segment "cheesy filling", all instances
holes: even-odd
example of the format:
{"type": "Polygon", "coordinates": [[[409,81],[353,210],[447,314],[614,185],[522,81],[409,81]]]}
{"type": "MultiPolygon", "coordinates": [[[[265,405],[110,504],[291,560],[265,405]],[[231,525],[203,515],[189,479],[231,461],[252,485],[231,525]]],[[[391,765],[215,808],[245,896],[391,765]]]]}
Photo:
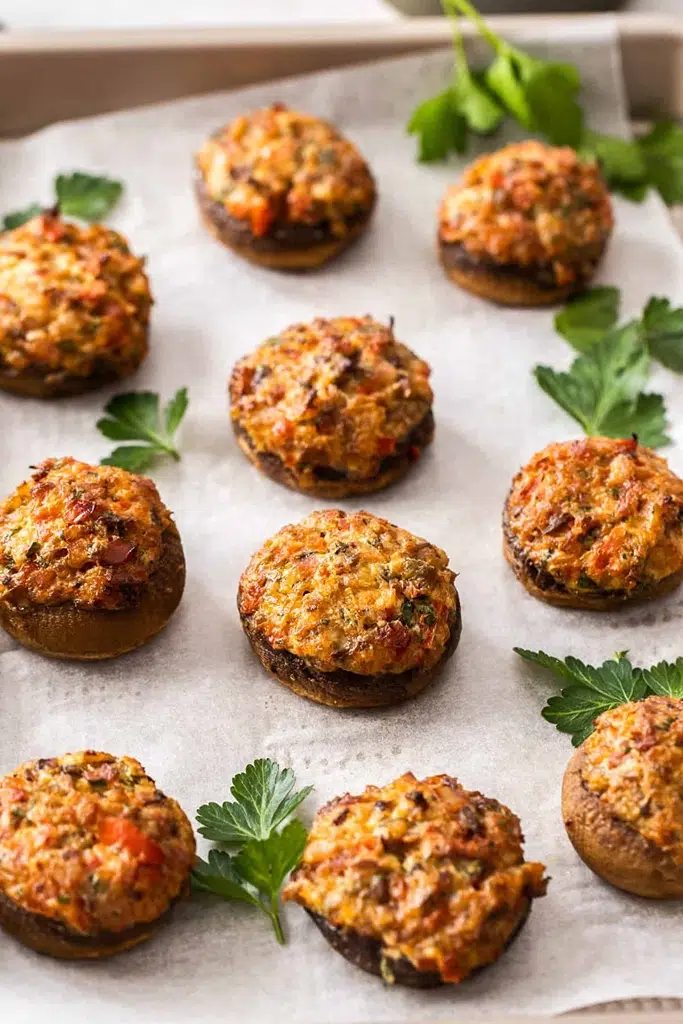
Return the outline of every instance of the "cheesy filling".
{"type": "MultiPolygon", "coordinates": [[[[412,432],[430,412],[433,396],[429,381],[430,367],[394,338],[393,330],[367,317],[342,317],[294,325],[268,341],[236,365],[231,378],[231,412],[234,423],[246,432],[251,448],[258,453],[276,453],[288,469],[295,472],[301,487],[312,487],[322,475],[331,471],[353,481],[377,477],[384,465],[404,447],[412,432]]],[[[406,451],[407,457],[417,457],[418,449],[406,451]]]]}
{"type": "Polygon", "coordinates": [[[131,253],[124,238],[114,230],[100,225],[80,226],[48,213],[0,236],[0,372],[11,376],[34,375],[50,381],[70,377],[86,378],[100,373],[123,376],[136,370],[147,351],[147,328],[152,300],[143,262],[131,253]]]}
{"type": "Polygon", "coordinates": [[[409,772],[383,788],[368,786],[360,796],[343,795],[322,808],[315,817],[300,866],[284,890],[283,899],[297,902],[335,925],[378,940],[382,945],[384,976],[392,979],[391,962],[405,957],[419,971],[438,972],[444,982],[459,982],[500,955],[525,916],[530,900],[545,893],[544,865],[524,862],[519,820],[504,806],[475,792],[466,792],[455,779],[442,774],[419,781],[409,772]]]}
{"type": "Polygon", "coordinates": [[[506,503],[505,526],[515,553],[567,589],[576,592],[600,591],[632,593],[639,588],[651,586],[683,569],[683,481],[670,470],[665,460],[632,440],[591,437],[584,440],[552,444],[537,454],[515,477],[506,503]]]}
{"type": "Polygon", "coordinates": [[[0,599],[16,605],[54,605],[72,601],[78,608],[112,610],[126,607],[137,601],[164,554],[164,533],[174,527],[152,481],[115,467],[89,465],[70,458],[48,459],[0,505],[0,599]]]}
{"type": "Polygon", "coordinates": [[[581,159],[571,148],[555,148],[536,141],[527,141],[507,146],[493,154],[482,156],[467,168],[460,183],[449,188],[440,208],[439,235],[443,242],[461,244],[472,257],[497,264],[528,268],[550,268],[558,286],[566,285],[590,276],[613,227],[611,200],[596,163],[581,159]]]}
{"type": "Polygon", "coordinates": [[[375,185],[367,164],[355,146],[326,121],[276,105],[237,118],[216,132],[204,145],[197,155],[197,165],[210,197],[222,205],[231,216],[248,224],[253,235],[260,237],[283,225],[325,225],[338,238],[346,235],[358,217],[369,213],[374,203],[375,185]]]}
{"type": "Polygon", "coordinates": [[[167,910],[171,902],[184,890],[196,853],[191,824],[177,803],[160,792],[137,760],[91,751],[27,762],[0,781],[0,892],[24,910],[57,921],[76,934],[97,936],[100,932],[123,932],[137,924],[153,921],[167,910]]]}

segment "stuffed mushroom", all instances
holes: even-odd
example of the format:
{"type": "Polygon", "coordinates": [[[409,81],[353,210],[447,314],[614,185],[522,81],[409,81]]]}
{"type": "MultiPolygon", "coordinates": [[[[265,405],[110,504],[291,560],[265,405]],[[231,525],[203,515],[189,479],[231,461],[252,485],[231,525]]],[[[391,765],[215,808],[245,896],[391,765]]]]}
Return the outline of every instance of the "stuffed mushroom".
{"type": "Polygon", "coordinates": [[[26,762],[0,781],[0,925],[31,949],[54,957],[72,959],[98,959],[122,952],[147,939],[168,916],[174,904],[189,892],[189,880],[195,857],[195,842],[191,824],[177,802],[164,795],[137,760],[89,750],[26,762]]]}
{"type": "Polygon", "coordinates": [[[112,466],[91,466],[70,458],[48,459],[0,505],[0,625],[19,642],[46,655],[81,660],[94,660],[118,656],[148,641],[164,627],[180,601],[184,586],[185,562],[178,530],[151,480],[112,466]]]}
{"type": "Polygon", "coordinates": [[[238,443],[249,459],[268,476],[296,490],[321,497],[338,498],[379,490],[404,476],[433,437],[432,391],[429,382],[430,367],[394,337],[393,324],[387,327],[366,316],[319,319],[307,324],[297,324],[270,339],[234,367],[230,382],[231,417],[238,443]]]}
{"type": "Polygon", "coordinates": [[[376,188],[370,169],[356,147],[327,121],[277,105],[238,117],[214,133],[196,155],[195,189],[202,217],[211,234],[240,256],[267,267],[284,270],[306,270],[318,267],[339,254],[364,232],[376,202],[376,188]]]}
{"type": "Polygon", "coordinates": [[[441,260],[449,278],[467,291],[501,304],[517,306],[539,306],[557,303],[586,288],[601,259],[613,227],[613,212],[609,194],[596,163],[582,158],[572,149],[551,147],[535,140],[510,145],[492,154],[481,157],[467,168],[461,181],[447,190],[440,208],[438,237],[441,260]]]}
{"type": "Polygon", "coordinates": [[[520,821],[508,808],[482,794],[464,790],[456,779],[444,774],[420,780],[409,772],[384,787],[368,786],[360,796],[345,795],[328,802],[316,815],[300,864],[283,892],[283,899],[303,905],[330,944],[351,963],[392,983],[423,988],[464,981],[476,971],[496,961],[515,938],[528,917],[533,899],[545,895],[544,865],[524,861],[520,821]]]}
{"type": "Polygon", "coordinates": [[[640,896],[658,899],[683,899],[683,792],[680,785],[683,774],[683,700],[662,696],[651,696],[642,701],[624,704],[599,716],[594,731],[575,752],[565,773],[562,795],[562,810],[567,833],[578,854],[595,873],[614,886],[640,896]]]}
{"type": "Polygon", "coordinates": [[[147,354],[149,317],[152,300],[143,262],[132,254],[125,239],[118,232],[100,225],[80,225],[62,220],[59,214],[48,212],[0,236],[0,388],[22,395],[49,398],[78,394],[133,374],[147,354]]]}
{"type": "Polygon", "coordinates": [[[461,631],[460,603],[446,554],[435,546],[367,512],[349,513],[337,510],[314,512],[298,524],[285,526],[253,556],[239,583],[238,607],[242,623],[256,655],[268,671],[297,694],[336,707],[370,707],[397,703],[422,691],[455,650],[461,631]]]}
{"type": "Polygon", "coordinates": [[[670,470],[665,460],[633,439],[628,440],[591,436],[581,440],[551,444],[533,457],[515,476],[503,510],[504,553],[518,578],[532,595],[554,605],[600,610],[612,609],[630,602],[657,597],[676,589],[683,579],[683,481],[670,470]]]}

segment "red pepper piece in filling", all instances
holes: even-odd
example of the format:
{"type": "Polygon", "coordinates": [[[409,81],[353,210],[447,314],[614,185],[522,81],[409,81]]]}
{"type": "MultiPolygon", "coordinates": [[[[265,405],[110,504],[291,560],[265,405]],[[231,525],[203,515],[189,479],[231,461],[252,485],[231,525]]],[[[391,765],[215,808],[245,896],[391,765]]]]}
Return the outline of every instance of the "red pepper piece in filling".
{"type": "Polygon", "coordinates": [[[138,859],[144,865],[158,866],[164,862],[165,856],[161,847],[152,839],[148,837],[132,822],[126,818],[106,817],[100,823],[98,833],[99,841],[107,846],[120,846],[138,859]]]}
{"type": "Polygon", "coordinates": [[[101,557],[102,563],[106,565],[119,565],[129,560],[135,551],[135,545],[123,539],[115,539],[110,542],[101,557]]]}

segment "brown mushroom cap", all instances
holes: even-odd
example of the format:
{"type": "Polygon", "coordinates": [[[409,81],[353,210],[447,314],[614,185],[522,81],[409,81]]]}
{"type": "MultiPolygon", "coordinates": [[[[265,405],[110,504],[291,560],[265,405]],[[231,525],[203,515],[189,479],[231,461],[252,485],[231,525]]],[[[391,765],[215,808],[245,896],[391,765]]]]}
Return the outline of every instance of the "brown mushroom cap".
{"type": "Polygon", "coordinates": [[[180,602],[185,585],[185,561],[181,540],[174,523],[164,532],[163,549],[158,569],[152,574],[138,602],[129,608],[118,610],[91,610],[79,608],[72,602],[56,605],[27,605],[18,607],[6,601],[0,601],[0,625],[22,645],[52,657],[77,660],[101,660],[115,657],[128,652],[147,642],[163,629],[180,602]]]}
{"type": "Polygon", "coordinates": [[[583,745],[574,752],[565,772],[562,789],[562,813],[568,836],[577,853],[591,870],[610,884],[633,894],[654,899],[683,899],[683,867],[676,864],[671,856],[614,815],[598,795],[589,790],[583,779],[583,768],[587,760],[583,745]]]}

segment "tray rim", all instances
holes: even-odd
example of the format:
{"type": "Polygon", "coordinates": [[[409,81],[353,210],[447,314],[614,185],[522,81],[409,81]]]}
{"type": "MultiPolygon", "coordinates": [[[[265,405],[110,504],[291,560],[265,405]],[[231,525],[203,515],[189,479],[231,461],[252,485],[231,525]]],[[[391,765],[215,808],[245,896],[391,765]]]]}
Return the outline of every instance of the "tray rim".
{"type": "MultiPolygon", "coordinates": [[[[316,46],[331,44],[340,46],[361,43],[390,45],[402,42],[437,45],[450,38],[450,31],[444,17],[404,17],[388,22],[355,22],[299,25],[191,27],[102,29],[44,30],[7,30],[0,33],[0,54],[58,52],[86,52],[96,50],[178,50],[239,48],[257,46],[280,48],[316,46]]],[[[502,32],[547,27],[552,28],[581,21],[615,20],[620,37],[627,39],[648,36],[674,37],[683,40],[683,19],[674,15],[626,12],[615,14],[557,14],[492,16],[486,20],[502,32]]],[[[475,36],[475,32],[469,23],[463,26],[465,36],[475,36]]]]}

